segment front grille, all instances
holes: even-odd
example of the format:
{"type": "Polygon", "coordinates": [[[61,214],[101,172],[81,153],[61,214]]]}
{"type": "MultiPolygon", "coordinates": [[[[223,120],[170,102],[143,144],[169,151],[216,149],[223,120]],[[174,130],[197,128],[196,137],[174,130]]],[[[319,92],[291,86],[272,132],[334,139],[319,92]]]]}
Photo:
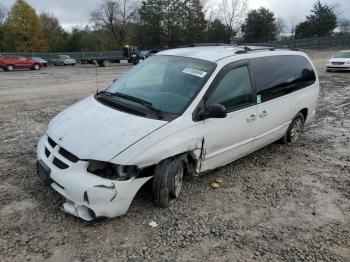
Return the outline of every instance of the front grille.
{"type": "Polygon", "coordinates": [[[59,153],[64,157],[74,163],[78,162],[79,158],[66,150],[65,149],[61,147],[59,150],[59,153]]]}
{"type": "Polygon", "coordinates": [[[56,143],[49,137],[48,138],[48,142],[51,146],[53,148],[58,144],[56,143]]]}
{"type": "Polygon", "coordinates": [[[50,152],[45,146],[45,153],[46,157],[49,157],[50,156],[50,152]]]}
{"type": "Polygon", "coordinates": [[[343,65],[346,63],[344,62],[332,62],[332,65],[343,65]]]}
{"type": "Polygon", "coordinates": [[[65,149],[63,148],[55,142],[49,137],[48,136],[47,141],[50,146],[46,145],[44,151],[45,149],[45,154],[48,159],[52,154],[54,156],[51,159],[53,158],[52,163],[57,167],[60,169],[65,169],[69,168],[70,164],[73,163],[77,163],[79,160],[79,158],[65,149]],[[56,157],[56,156],[60,156],[60,159],[56,157]]]}
{"type": "Polygon", "coordinates": [[[57,167],[61,169],[67,169],[69,166],[57,158],[54,158],[53,160],[53,164],[57,167]]]}

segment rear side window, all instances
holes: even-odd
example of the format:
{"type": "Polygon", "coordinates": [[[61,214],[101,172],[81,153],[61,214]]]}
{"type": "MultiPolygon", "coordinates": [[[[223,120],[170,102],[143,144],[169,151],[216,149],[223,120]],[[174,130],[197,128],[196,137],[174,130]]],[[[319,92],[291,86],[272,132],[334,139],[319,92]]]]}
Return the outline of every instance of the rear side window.
{"type": "Polygon", "coordinates": [[[257,92],[257,94],[261,96],[261,101],[265,102],[301,89],[311,85],[316,82],[316,75],[310,63],[304,56],[288,55],[285,56],[277,56],[256,58],[251,60],[251,68],[255,81],[257,92]]]}
{"type": "Polygon", "coordinates": [[[250,80],[250,75],[247,66],[242,67],[233,69],[226,74],[219,83],[215,90],[210,96],[207,101],[208,104],[218,104],[222,105],[226,107],[228,111],[232,111],[236,109],[242,108],[248,105],[252,104],[253,100],[252,92],[252,88],[250,80]]]}

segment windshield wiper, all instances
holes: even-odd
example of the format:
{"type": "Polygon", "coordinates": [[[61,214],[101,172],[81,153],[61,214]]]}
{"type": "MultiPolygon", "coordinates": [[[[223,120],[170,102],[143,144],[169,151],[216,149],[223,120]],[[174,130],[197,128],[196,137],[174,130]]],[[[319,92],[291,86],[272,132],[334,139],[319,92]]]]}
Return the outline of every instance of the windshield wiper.
{"type": "Polygon", "coordinates": [[[144,106],[152,111],[158,115],[159,119],[162,119],[163,117],[163,112],[159,109],[154,107],[152,103],[148,101],[135,97],[121,93],[117,92],[101,91],[97,94],[104,94],[108,96],[117,97],[135,102],[140,104],[144,106]]]}

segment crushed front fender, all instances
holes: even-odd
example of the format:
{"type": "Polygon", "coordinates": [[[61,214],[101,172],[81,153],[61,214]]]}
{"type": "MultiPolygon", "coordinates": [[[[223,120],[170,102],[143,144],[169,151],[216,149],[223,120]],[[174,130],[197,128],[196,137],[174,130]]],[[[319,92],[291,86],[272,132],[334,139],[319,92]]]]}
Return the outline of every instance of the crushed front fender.
{"type": "Polygon", "coordinates": [[[125,181],[117,181],[103,178],[87,172],[88,162],[80,160],[74,163],[62,158],[59,153],[60,147],[57,145],[53,147],[48,143],[47,135],[40,140],[37,151],[38,162],[44,162],[46,167],[49,170],[48,174],[51,187],[66,199],[66,201],[63,206],[63,210],[68,213],[88,221],[101,217],[111,218],[123,215],[127,212],[134,197],[140,188],[153,177],[151,176],[138,178],[134,177],[125,181]],[[58,167],[54,163],[54,158],[60,158],[68,167],[64,169],[58,167]],[[50,150],[50,155],[46,152],[50,150]]]}

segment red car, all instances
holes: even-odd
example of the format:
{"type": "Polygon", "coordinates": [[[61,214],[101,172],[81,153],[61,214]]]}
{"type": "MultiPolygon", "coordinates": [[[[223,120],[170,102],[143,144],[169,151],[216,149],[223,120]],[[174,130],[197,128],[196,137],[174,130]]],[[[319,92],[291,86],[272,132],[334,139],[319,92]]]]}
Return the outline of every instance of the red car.
{"type": "Polygon", "coordinates": [[[38,70],[43,66],[40,62],[30,59],[21,56],[13,55],[4,55],[0,56],[0,68],[1,68],[5,71],[12,71],[16,69],[27,69],[38,70]]]}

